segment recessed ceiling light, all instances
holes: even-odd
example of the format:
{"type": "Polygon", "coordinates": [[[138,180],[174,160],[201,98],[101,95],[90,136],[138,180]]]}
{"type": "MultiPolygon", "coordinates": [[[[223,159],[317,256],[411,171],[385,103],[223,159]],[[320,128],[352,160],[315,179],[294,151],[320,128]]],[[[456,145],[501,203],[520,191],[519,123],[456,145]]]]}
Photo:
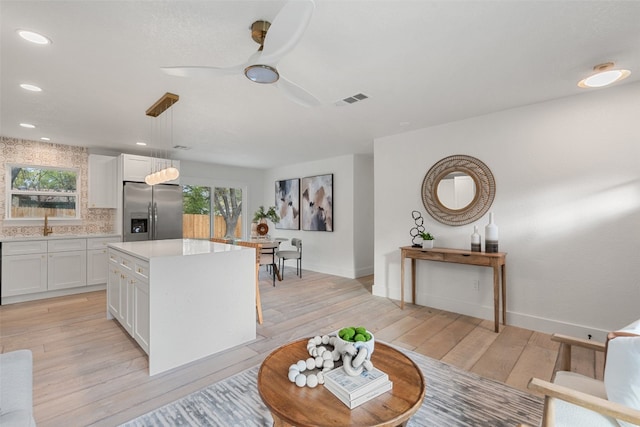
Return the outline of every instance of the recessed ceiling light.
{"type": "Polygon", "coordinates": [[[612,62],[605,63],[594,66],[594,74],[578,82],[578,86],[582,88],[594,88],[603,87],[624,79],[630,75],[630,71],[622,69],[613,69],[615,64],[612,62]]]}
{"type": "Polygon", "coordinates": [[[148,144],[145,142],[139,141],[135,143],[137,144],[136,145],[142,146],[146,146],[148,144]]]}
{"type": "Polygon", "coordinates": [[[50,44],[53,42],[48,38],[38,33],[26,30],[17,30],[18,34],[24,39],[30,42],[37,44],[44,45],[50,44]]]}
{"type": "Polygon", "coordinates": [[[49,141],[52,140],[48,137],[41,137],[40,139],[43,141],[49,141]]]}
{"type": "Polygon", "coordinates": [[[36,128],[36,126],[32,124],[28,123],[20,123],[20,126],[25,128],[29,128],[31,129],[36,128]]]}
{"type": "Polygon", "coordinates": [[[23,83],[24,84],[20,84],[20,87],[26,90],[34,92],[40,92],[43,90],[39,87],[31,84],[23,83]]]}

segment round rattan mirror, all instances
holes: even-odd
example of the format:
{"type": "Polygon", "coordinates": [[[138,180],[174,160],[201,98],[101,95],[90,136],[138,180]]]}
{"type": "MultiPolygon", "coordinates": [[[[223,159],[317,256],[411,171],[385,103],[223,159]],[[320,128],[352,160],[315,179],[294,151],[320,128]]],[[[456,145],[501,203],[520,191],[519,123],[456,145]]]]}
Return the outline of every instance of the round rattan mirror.
{"type": "Polygon", "coordinates": [[[422,184],[422,199],[427,212],[435,219],[444,224],[456,226],[468,224],[482,217],[489,209],[495,197],[495,180],[490,170],[483,162],[476,158],[464,155],[455,155],[444,158],[432,166],[426,174],[422,184]],[[460,180],[458,185],[461,195],[456,196],[456,181],[460,180]],[[460,206],[456,205],[456,199],[463,200],[460,206]]]}

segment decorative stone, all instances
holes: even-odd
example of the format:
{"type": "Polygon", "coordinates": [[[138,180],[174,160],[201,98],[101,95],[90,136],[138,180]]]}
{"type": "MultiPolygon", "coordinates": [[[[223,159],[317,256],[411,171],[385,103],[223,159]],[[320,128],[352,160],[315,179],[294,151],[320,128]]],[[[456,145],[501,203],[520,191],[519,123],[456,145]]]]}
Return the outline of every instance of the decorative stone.
{"type": "Polygon", "coordinates": [[[318,384],[318,379],[316,374],[310,374],[306,379],[306,384],[308,387],[313,388],[317,386],[318,384]]]}
{"type": "Polygon", "coordinates": [[[311,357],[306,360],[306,369],[311,370],[315,368],[315,358],[311,357]]]}
{"type": "Polygon", "coordinates": [[[317,368],[321,368],[323,365],[324,359],[320,356],[319,356],[315,358],[315,367],[317,368]]]}
{"type": "Polygon", "coordinates": [[[303,387],[305,386],[307,381],[307,377],[303,374],[301,374],[301,373],[297,375],[295,379],[295,382],[298,387],[303,387]]]}
{"type": "Polygon", "coordinates": [[[296,369],[291,369],[288,374],[288,378],[290,381],[295,383],[296,381],[296,377],[301,373],[296,369]]]}
{"type": "Polygon", "coordinates": [[[307,361],[301,360],[297,362],[297,366],[299,370],[299,371],[303,371],[307,369],[307,365],[306,362],[307,361]]]}

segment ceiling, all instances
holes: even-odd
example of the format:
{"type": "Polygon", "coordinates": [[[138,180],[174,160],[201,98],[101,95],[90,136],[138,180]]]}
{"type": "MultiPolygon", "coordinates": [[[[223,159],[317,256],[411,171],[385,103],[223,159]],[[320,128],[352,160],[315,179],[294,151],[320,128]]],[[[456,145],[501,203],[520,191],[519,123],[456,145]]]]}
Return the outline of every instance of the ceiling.
{"type": "Polygon", "coordinates": [[[620,86],[640,80],[640,1],[398,1],[318,0],[310,23],[299,44],[277,64],[281,74],[316,96],[323,105],[310,108],[293,103],[275,86],[255,84],[240,74],[206,78],[188,78],[165,75],[159,67],[190,65],[230,66],[242,63],[259,47],[251,40],[249,25],[260,18],[271,22],[286,2],[282,1],[0,1],[1,30],[0,135],[32,140],[48,137],[56,143],[248,167],[267,168],[354,153],[372,153],[375,138],[539,102],[588,92],[575,86],[597,64],[610,61],[633,72],[620,86]],[[144,112],[167,91],[180,95],[180,101],[157,119],[147,117],[144,112]],[[18,37],[16,29],[36,30],[54,41],[50,46],[33,45],[18,37]],[[370,98],[347,106],[336,106],[336,102],[361,92],[370,98]],[[26,92],[18,84],[31,83],[44,89],[39,93],[26,92]],[[34,123],[35,129],[21,128],[20,122],[34,123]],[[145,140],[150,146],[141,149],[134,143],[145,140]],[[188,146],[189,150],[170,150],[174,145],[188,146]]]}

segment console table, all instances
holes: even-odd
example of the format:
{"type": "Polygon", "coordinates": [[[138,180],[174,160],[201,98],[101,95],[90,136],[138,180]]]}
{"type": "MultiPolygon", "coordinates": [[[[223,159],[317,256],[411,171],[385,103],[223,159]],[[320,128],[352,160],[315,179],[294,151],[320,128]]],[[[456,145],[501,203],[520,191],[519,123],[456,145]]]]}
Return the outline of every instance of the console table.
{"type": "Polygon", "coordinates": [[[501,252],[494,253],[478,252],[473,252],[465,250],[438,248],[426,249],[406,246],[401,248],[401,310],[404,306],[405,258],[411,258],[411,267],[412,303],[415,303],[416,297],[416,286],[415,282],[416,270],[416,260],[421,260],[445,262],[490,267],[493,269],[494,310],[494,320],[495,332],[499,332],[500,291],[502,294],[502,321],[506,326],[506,257],[507,253],[501,252]],[[500,275],[502,280],[500,285],[500,275]]]}

